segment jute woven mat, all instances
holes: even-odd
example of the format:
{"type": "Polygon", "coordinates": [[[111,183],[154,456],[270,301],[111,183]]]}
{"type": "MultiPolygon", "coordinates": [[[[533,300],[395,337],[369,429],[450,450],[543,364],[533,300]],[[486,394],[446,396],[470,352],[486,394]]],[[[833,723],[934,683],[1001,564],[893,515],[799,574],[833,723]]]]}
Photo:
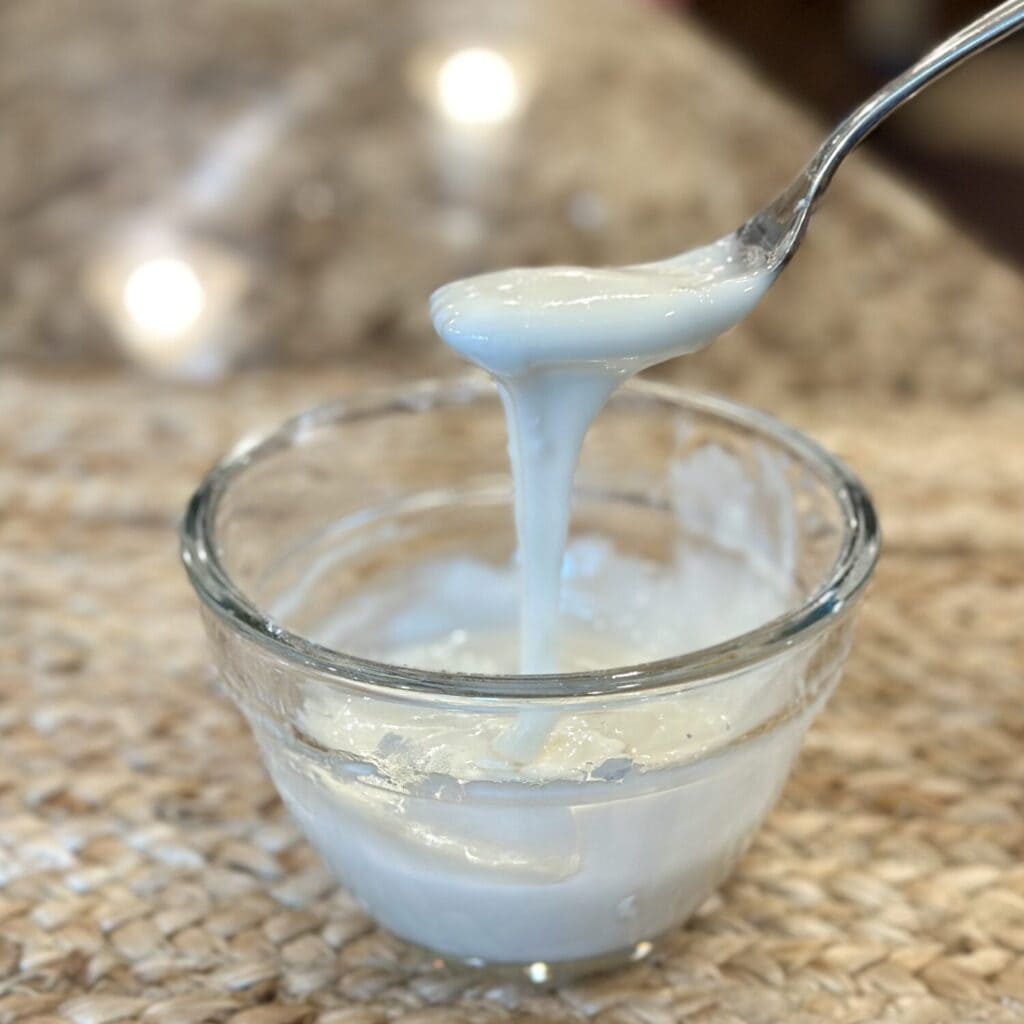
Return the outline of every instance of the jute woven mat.
{"type": "Polygon", "coordinates": [[[783,800],[733,878],[651,963],[551,993],[533,993],[439,971],[374,926],[331,881],[282,811],[241,718],[212,685],[194,604],[176,560],[174,520],[201,471],[236,437],[345,386],[343,379],[320,376],[244,379],[213,392],[171,392],[114,378],[68,380],[12,376],[0,388],[0,667],[0,1021],[277,1024],[532,1020],[643,1024],[809,1021],[1001,1022],[1024,1019],[1024,629],[1024,400],[995,400],[972,410],[922,404],[890,410],[851,399],[828,407],[764,401],[845,455],[873,488],[881,507],[888,543],[845,681],[812,732],[783,800]]]}

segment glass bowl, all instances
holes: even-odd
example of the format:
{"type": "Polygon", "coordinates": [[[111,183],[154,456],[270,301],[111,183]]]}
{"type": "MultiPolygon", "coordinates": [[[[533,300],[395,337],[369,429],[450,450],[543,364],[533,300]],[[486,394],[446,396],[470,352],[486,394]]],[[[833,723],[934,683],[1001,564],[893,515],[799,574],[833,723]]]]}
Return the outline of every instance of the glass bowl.
{"type": "Polygon", "coordinates": [[[850,471],[816,444],[768,415],[722,400],[634,381],[613,396],[587,436],[575,484],[572,536],[566,563],[562,626],[579,634],[594,667],[547,677],[417,668],[415,655],[391,656],[403,643],[455,636],[468,609],[500,628],[515,628],[515,539],[501,402],[489,381],[473,378],[360,394],[302,414],[261,440],[241,445],[206,477],[189,504],[182,528],[183,555],[224,684],[247,718],[281,796],[324,861],[372,916],[389,930],[443,958],[545,982],[645,957],[660,936],[680,925],[728,874],[780,794],[806,729],[835,686],[848,651],[856,607],[877,558],[879,537],[872,502],[850,471]],[[543,740],[528,757],[515,752],[524,729],[543,740]],[[644,660],[616,666],[616,650],[644,650],[644,660]]]}

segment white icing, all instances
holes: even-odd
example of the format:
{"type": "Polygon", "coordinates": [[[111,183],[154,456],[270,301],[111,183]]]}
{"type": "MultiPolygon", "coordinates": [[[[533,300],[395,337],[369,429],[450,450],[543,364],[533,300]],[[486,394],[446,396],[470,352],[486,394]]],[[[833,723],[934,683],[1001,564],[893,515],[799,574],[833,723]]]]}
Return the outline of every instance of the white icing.
{"type": "Polygon", "coordinates": [[[763,264],[749,262],[750,256],[728,238],[664,261],[619,268],[549,267],[509,269],[456,281],[437,289],[431,299],[431,315],[437,333],[455,350],[501,379],[553,365],[601,364],[602,368],[632,372],[703,347],[748,314],[770,285],[775,275],[763,264]]]}
{"type": "MultiPolygon", "coordinates": [[[[402,937],[452,957],[501,963],[562,962],[629,950],[683,922],[726,875],[779,794],[814,709],[810,708],[760,736],[678,768],[643,770],[629,761],[634,737],[670,748],[686,728],[695,736],[694,757],[700,757],[703,744],[728,724],[708,706],[708,715],[685,707],[678,712],[609,711],[594,720],[561,716],[544,758],[504,780],[462,781],[446,773],[406,779],[398,792],[365,763],[347,769],[311,763],[307,750],[296,754],[281,740],[266,745],[267,764],[281,794],[322,858],[373,916],[402,937]],[[602,762],[587,781],[531,782],[531,773],[564,774],[565,760],[602,762]]],[[[434,750],[475,743],[488,726],[452,717],[451,731],[432,714],[415,728],[401,711],[396,738],[379,756],[393,768],[403,742],[420,743],[416,729],[438,728],[429,745],[434,750]]],[[[343,723],[337,736],[337,708],[312,706],[307,722],[323,741],[353,742],[343,723]]]]}
{"type": "MultiPolygon", "coordinates": [[[[300,736],[330,760],[321,763],[287,739],[266,745],[269,768],[287,803],[324,859],[372,914],[397,934],[451,956],[507,963],[584,959],[634,947],[680,923],[727,873],[779,793],[816,705],[800,706],[807,655],[793,650],[781,660],[694,692],[562,703],[528,763],[519,758],[522,712],[515,706],[393,699],[312,688],[296,719],[300,736]],[[793,716],[758,734],[780,712],[793,716]]],[[[792,604],[791,575],[774,569],[780,549],[741,529],[748,505],[737,495],[730,549],[687,550],[675,565],[662,566],[616,553],[602,538],[580,538],[568,547],[563,589],[561,669],[582,672],[662,657],[734,636],[785,611],[792,604]]],[[[406,578],[362,594],[358,615],[330,617],[315,639],[394,663],[472,673],[506,672],[518,662],[515,569],[461,559],[412,567],[406,578]]]]}
{"type": "MultiPolygon", "coordinates": [[[[764,265],[748,263],[729,238],[665,261],[622,268],[553,267],[506,270],[450,283],[433,294],[430,310],[436,331],[451,347],[495,376],[505,405],[516,494],[515,509],[522,573],[520,670],[526,674],[554,672],[558,665],[557,619],[560,569],[568,532],[573,476],[582,442],[591,421],[617,386],[634,373],[669,358],[700,349],[750,312],[770,285],[774,276],[764,265]]],[[[544,729],[524,727],[523,761],[529,760],[544,729]]]]}
{"type": "MultiPolygon", "coordinates": [[[[404,937],[451,955],[509,963],[581,959],[631,947],[681,922],[725,875],[779,792],[813,709],[778,697],[803,685],[804,655],[789,651],[783,661],[698,691],[654,696],[509,704],[364,696],[320,688],[310,692],[297,718],[305,748],[286,740],[267,745],[268,764],[281,793],[325,859],[379,920],[404,937]],[[324,761],[310,761],[309,747],[322,751],[324,761]]],[[[730,495],[718,550],[660,569],[588,541],[565,556],[574,469],[587,427],[617,385],[646,366],[700,348],[748,314],[772,282],[768,269],[744,263],[727,241],[660,263],[617,269],[555,268],[505,271],[449,284],[432,297],[432,318],[443,340],[496,376],[508,418],[520,567],[520,595],[507,568],[464,563],[433,565],[403,581],[400,593],[364,593],[357,609],[338,609],[316,639],[391,662],[472,673],[584,671],[672,656],[753,628],[787,609],[793,584],[786,543],[758,558],[757,518],[744,519],[744,492],[730,495]]],[[[731,474],[727,464],[690,467],[690,472],[731,474]]],[[[683,500],[676,513],[702,517],[704,510],[683,500]]]]}
{"type": "MultiPolygon", "coordinates": [[[[302,728],[319,743],[334,750],[371,751],[388,748],[390,770],[400,761],[408,771],[443,773],[462,780],[548,781],[589,778],[609,758],[626,757],[633,766],[649,768],[689,759],[721,742],[730,732],[757,726],[734,692],[725,701],[711,687],[680,702],[632,702],[601,714],[570,707],[551,717],[551,726],[529,762],[523,763],[515,746],[522,714],[473,714],[438,707],[427,714],[422,707],[330,692],[308,697],[301,712],[302,728]]],[[[560,630],[560,669],[570,672],[594,671],[663,659],[734,637],[781,614],[791,604],[792,590],[778,575],[757,573],[748,560],[720,550],[694,550],[668,567],[616,553],[603,538],[577,538],[567,551],[560,630]]],[[[401,580],[361,594],[357,616],[332,616],[313,636],[319,642],[389,663],[417,668],[495,675],[515,671],[518,655],[514,569],[460,559],[413,566],[401,580]]]]}

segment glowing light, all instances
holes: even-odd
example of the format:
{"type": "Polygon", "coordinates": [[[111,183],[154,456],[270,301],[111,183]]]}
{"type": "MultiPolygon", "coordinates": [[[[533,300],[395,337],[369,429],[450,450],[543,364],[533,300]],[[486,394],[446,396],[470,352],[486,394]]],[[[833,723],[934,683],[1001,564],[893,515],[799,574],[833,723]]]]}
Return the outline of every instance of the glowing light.
{"type": "Polygon", "coordinates": [[[526,974],[530,981],[536,984],[541,984],[547,981],[550,976],[549,966],[543,962],[534,962],[527,967],[526,974]]]}
{"type": "Polygon", "coordinates": [[[468,48],[454,52],[442,64],[437,75],[437,99],[442,112],[452,121],[469,124],[493,124],[508,120],[517,112],[520,104],[520,87],[514,67],[503,55],[493,50],[482,48],[468,48]]]}
{"type": "Polygon", "coordinates": [[[126,311],[136,326],[155,339],[173,340],[188,332],[196,323],[203,312],[205,304],[205,294],[203,286],[191,265],[182,259],[170,257],[161,257],[147,260],[134,268],[129,274],[123,287],[122,300],[126,311]]]}

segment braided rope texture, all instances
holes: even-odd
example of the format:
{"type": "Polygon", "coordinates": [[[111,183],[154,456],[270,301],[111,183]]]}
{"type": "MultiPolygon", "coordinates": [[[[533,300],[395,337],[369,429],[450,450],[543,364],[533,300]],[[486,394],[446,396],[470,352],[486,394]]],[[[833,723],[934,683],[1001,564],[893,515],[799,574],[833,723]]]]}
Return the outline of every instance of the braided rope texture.
{"type": "Polygon", "coordinates": [[[352,383],[336,373],[253,375],[204,391],[169,388],[109,375],[74,380],[25,372],[0,384],[0,806],[0,1024],[201,1024],[353,1024],[534,1021],[642,1024],[810,1021],[996,1022],[1024,1020],[1024,704],[1020,699],[1024,659],[1024,448],[1024,400],[997,397],[952,411],[949,403],[814,402],[750,393],[845,456],[877,493],[888,545],[865,611],[846,679],[811,734],[780,805],[730,881],[646,964],[547,993],[438,969],[375,926],[328,877],[279,804],[241,717],[212,685],[195,605],[177,561],[174,522],[199,474],[237,437],[352,383]]]}

